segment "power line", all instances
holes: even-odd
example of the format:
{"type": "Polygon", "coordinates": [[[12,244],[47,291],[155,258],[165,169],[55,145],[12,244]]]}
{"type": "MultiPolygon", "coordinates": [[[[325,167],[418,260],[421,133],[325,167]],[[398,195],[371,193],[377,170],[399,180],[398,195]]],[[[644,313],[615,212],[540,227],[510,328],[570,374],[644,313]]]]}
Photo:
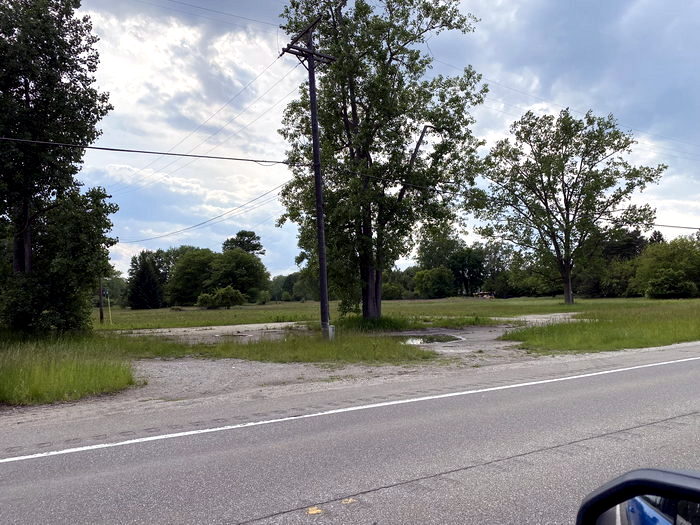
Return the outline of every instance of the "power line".
{"type": "MultiPolygon", "coordinates": [[[[204,225],[211,223],[216,220],[229,215],[236,211],[241,209],[250,204],[279,189],[289,181],[286,181],[281,184],[240,205],[220,214],[198,223],[181,229],[151,237],[141,239],[126,241],[118,241],[123,244],[131,244],[149,241],[159,239],[199,228],[204,225]]],[[[250,208],[248,211],[255,208],[250,208]]]]}
{"type": "Polygon", "coordinates": [[[279,28],[279,24],[274,23],[262,20],[251,18],[227,12],[209,8],[204,7],[192,4],[183,1],[177,0],[164,0],[166,1],[177,4],[197,9],[205,11],[241,19],[248,21],[266,25],[276,27],[274,28],[279,28]]]}
{"type": "Polygon", "coordinates": [[[102,147],[76,144],[34,140],[4,137],[0,137],[0,141],[23,143],[79,149],[88,149],[115,152],[155,155],[202,159],[225,160],[229,161],[250,162],[264,166],[268,166],[282,164],[292,166],[298,165],[303,166],[306,164],[295,164],[282,160],[255,159],[249,158],[220,156],[204,155],[145,150],[130,149],[124,148],[102,147]]]}
{"type": "MultiPolygon", "coordinates": [[[[132,0],[132,1],[162,9],[185,14],[195,17],[213,21],[219,23],[240,28],[247,28],[249,25],[242,21],[225,20],[219,17],[208,16],[204,14],[192,12],[191,10],[177,8],[177,7],[163,5],[145,0],[132,0]]],[[[270,34],[273,34],[272,30],[265,28],[258,28],[261,30],[270,34]]],[[[229,16],[236,17],[236,15],[229,14],[229,16]]]]}
{"type": "MultiPolygon", "coordinates": [[[[233,116],[228,120],[214,132],[209,135],[187,151],[188,154],[195,150],[200,146],[218,134],[250,108],[284,80],[288,75],[298,67],[298,63],[267,90],[237,114],[233,116]]],[[[206,155],[216,149],[233,136],[238,135],[244,130],[260,119],[299,88],[295,86],[290,92],[269,107],[255,118],[231,133],[218,144],[216,144],[207,150],[206,155]]],[[[164,179],[166,176],[171,175],[195,162],[196,158],[175,169],[169,173],[164,173],[160,176],[135,187],[129,188],[115,192],[114,195],[125,195],[144,188],[164,179]]],[[[177,158],[159,169],[164,170],[177,163],[177,158]]]]}
{"type": "MultiPolygon", "coordinates": [[[[197,125],[194,129],[167,150],[169,152],[186,141],[213,118],[236,99],[249,87],[269,70],[279,59],[279,56],[269,64],[254,78],[250,81],[231,97],[213,113],[203,121],[197,125]]],[[[156,158],[138,170],[139,174],[157,162],[160,158],[156,158]]],[[[115,193],[118,193],[122,190],[119,190],[115,193]]],[[[186,153],[191,153],[191,150],[186,153]]]]}
{"type": "MultiPolygon", "coordinates": [[[[342,169],[348,173],[359,176],[362,176],[387,182],[395,182],[395,184],[409,187],[426,191],[430,191],[446,195],[455,196],[464,196],[464,194],[459,192],[454,192],[445,190],[441,190],[435,187],[424,186],[398,181],[393,181],[382,177],[364,174],[342,167],[342,169]]],[[[700,227],[696,227],[676,225],[668,225],[652,223],[650,226],[655,227],[674,228],[679,229],[696,230],[700,230],[700,227]]],[[[615,211],[624,211],[622,210],[612,210],[615,211]]],[[[602,219],[605,220],[612,220],[610,219],[602,219]]]]}

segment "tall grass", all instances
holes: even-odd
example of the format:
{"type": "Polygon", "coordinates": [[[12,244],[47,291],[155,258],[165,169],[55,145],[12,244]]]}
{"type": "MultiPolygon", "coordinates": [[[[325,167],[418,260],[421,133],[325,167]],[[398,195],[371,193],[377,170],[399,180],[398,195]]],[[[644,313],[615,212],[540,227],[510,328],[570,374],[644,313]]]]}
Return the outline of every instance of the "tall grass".
{"type": "Polygon", "coordinates": [[[649,300],[632,302],[602,305],[597,310],[577,315],[581,321],[530,327],[515,330],[507,334],[504,339],[522,341],[524,347],[535,353],[589,352],[660,346],[683,342],[700,340],[700,300],[672,300],[666,301],[649,300]]]}
{"type": "Polygon", "coordinates": [[[103,338],[83,337],[65,338],[21,339],[4,334],[0,343],[0,404],[25,405],[74,400],[93,395],[114,392],[125,388],[135,383],[130,363],[125,359],[113,356],[107,340],[103,338]]]}

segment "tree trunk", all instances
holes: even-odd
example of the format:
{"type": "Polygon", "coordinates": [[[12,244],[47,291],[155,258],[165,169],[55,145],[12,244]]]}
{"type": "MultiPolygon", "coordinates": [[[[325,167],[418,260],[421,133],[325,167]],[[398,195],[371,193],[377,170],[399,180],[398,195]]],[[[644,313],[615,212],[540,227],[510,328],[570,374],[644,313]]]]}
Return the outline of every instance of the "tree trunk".
{"type": "Polygon", "coordinates": [[[381,315],[381,296],[382,276],[380,271],[370,265],[367,274],[367,281],[363,280],[362,287],[362,314],[364,319],[378,319],[381,315]]]}
{"type": "Polygon", "coordinates": [[[574,304],[574,298],[571,279],[572,268],[568,266],[564,266],[561,270],[562,277],[564,286],[564,298],[565,304],[574,304]]]}
{"type": "Polygon", "coordinates": [[[30,220],[30,211],[29,202],[25,201],[20,212],[20,216],[16,222],[17,228],[13,241],[13,271],[16,273],[30,273],[32,269],[32,240],[30,220]]]}

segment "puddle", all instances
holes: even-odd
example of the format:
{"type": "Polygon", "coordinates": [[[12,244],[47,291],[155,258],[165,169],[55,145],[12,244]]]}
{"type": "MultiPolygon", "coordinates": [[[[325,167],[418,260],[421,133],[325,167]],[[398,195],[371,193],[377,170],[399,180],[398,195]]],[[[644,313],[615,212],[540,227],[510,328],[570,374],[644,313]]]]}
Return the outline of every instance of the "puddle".
{"type": "Polygon", "coordinates": [[[261,331],[245,333],[238,333],[216,334],[213,338],[205,341],[213,344],[225,342],[232,342],[240,344],[245,344],[253,342],[266,341],[276,341],[283,340],[290,336],[290,332],[285,330],[281,330],[279,331],[261,331]]]}
{"type": "Polygon", "coordinates": [[[461,338],[454,336],[443,334],[434,334],[436,335],[415,336],[405,337],[401,337],[403,344],[414,345],[428,344],[435,343],[442,343],[456,341],[461,340],[461,338]]]}

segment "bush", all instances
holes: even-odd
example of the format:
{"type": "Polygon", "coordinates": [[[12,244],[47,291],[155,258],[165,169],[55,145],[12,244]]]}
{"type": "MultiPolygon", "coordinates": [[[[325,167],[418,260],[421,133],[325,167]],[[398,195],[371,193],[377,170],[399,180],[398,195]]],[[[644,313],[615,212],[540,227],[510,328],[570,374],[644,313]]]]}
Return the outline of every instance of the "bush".
{"type": "Polygon", "coordinates": [[[232,306],[236,306],[244,304],[247,298],[238,290],[234,289],[230,285],[219,289],[214,293],[213,302],[213,306],[216,308],[221,307],[225,307],[228,309],[232,306]]]}
{"type": "Polygon", "coordinates": [[[649,280],[646,291],[646,295],[650,298],[657,299],[684,298],[695,297],[698,293],[698,287],[691,281],[684,279],[685,275],[683,271],[664,268],[658,270],[657,276],[649,280]]]}
{"type": "Polygon", "coordinates": [[[215,308],[214,303],[214,298],[212,294],[207,293],[203,293],[198,296],[197,301],[197,306],[203,307],[208,309],[215,308]]]}
{"type": "Polygon", "coordinates": [[[292,301],[293,299],[292,295],[287,291],[284,291],[281,296],[281,300],[287,302],[292,301]]]}

